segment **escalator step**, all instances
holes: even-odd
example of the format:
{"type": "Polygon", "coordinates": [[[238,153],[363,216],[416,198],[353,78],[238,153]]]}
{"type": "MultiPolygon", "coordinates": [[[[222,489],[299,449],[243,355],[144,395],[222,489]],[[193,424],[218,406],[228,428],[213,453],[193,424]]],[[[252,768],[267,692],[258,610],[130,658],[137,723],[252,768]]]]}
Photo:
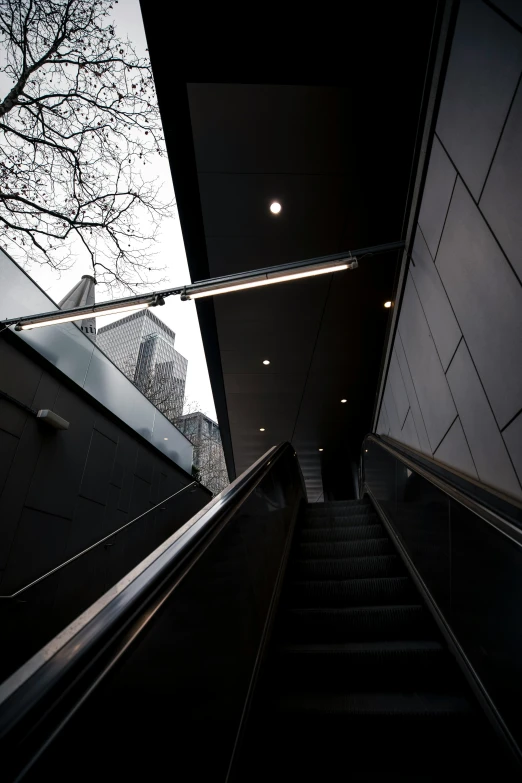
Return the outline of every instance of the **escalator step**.
{"type": "Polygon", "coordinates": [[[278,631],[283,639],[298,642],[319,642],[323,643],[338,642],[411,640],[433,638],[434,632],[431,619],[424,608],[419,605],[389,605],[383,606],[336,608],[299,608],[285,609],[278,619],[278,631]]]}
{"type": "Polygon", "coordinates": [[[355,508],[373,508],[373,507],[369,499],[365,498],[365,499],[337,501],[329,501],[317,503],[309,503],[304,506],[306,510],[310,509],[317,510],[335,508],[333,509],[344,508],[350,509],[355,508]]]}
{"type": "Polygon", "coordinates": [[[395,550],[389,538],[381,538],[377,539],[357,540],[345,542],[324,542],[300,543],[294,548],[295,556],[299,559],[328,558],[340,558],[345,557],[349,558],[358,557],[393,554],[395,550]]]}
{"type": "Polygon", "coordinates": [[[367,691],[384,690],[391,687],[394,691],[441,690],[447,692],[458,687],[458,680],[450,656],[440,643],[433,641],[401,641],[391,642],[370,642],[332,645],[319,644],[311,645],[288,645],[277,650],[271,668],[270,685],[274,694],[299,690],[330,691],[367,691]]]}
{"type": "Polygon", "coordinates": [[[331,580],[295,581],[287,583],[282,599],[283,605],[314,607],[359,606],[411,603],[416,593],[410,580],[406,577],[391,578],[331,580]]]}
{"type": "Polygon", "coordinates": [[[381,522],[376,514],[360,514],[356,516],[349,516],[331,513],[333,514],[307,515],[303,518],[302,529],[311,528],[344,527],[368,525],[374,525],[381,522]]]}
{"type": "Polygon", "coordinates": [[[393,716],[393,718],[415,718],[430,716],[443,719],[448,716],[472,716],[472,711],[468,700],[462,696],[436,692],[414,692],[410,693],[389,691],[385,692],[325,693],[304,692],[286,694],[278,701],[277,710],[286,713],[299,713],[303,717],[307,715],[340,715],[348,717],[366,718],[393,716]]]}
{"type": "Polygon", "coordinates": [[[363,525],[340,527],[319,527],[303,528],[297,532],[297,537],[299,541],[303,543],[307,542],[348,541],[361,539],[373,539],[385,537],[385,532],[383,526],[379,524],[363,525]]]}
{"type": "Polygon", "coordinates": [[[401,576],[405,573],[405,569],[398,555],[381,555],[379,556],[350,558],[312,559],[293,560],[289,565],[289,572],[290,578],[313,579],[346,579],[401,576]]]}
{"type": "Polygon", "coordinates": [[[248,772],[237,779],[255,783],[264,783],[268,780],[295,781],[302,783],[331,783],[335,781],[354,783],[374,783],[388,781],[404,783],[438,783],[446,779],[459,780],[485,779],[512,780],[512,776],[504,778],[495,757],[482,750],[489,745],[484,731],[473,715],[467,700],[461,697],[424,691],[409,695],[394,691],[386,693],[356,692],[352,694],[314,693],[288,694],[260,715],[250,736],[255,745],[245,748],[248,772]]]}

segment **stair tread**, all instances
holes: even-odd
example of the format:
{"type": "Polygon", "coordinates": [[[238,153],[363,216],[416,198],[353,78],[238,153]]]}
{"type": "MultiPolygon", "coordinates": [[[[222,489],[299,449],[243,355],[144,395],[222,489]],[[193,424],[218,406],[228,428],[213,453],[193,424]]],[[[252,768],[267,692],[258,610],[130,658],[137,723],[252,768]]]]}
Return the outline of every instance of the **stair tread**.
{"type": "Polygon", "coordinates": [[[295,574],[311,579],[315,578],[326,579],[324,578],[337,579],[372,578],[386,576],[402,576],[405,572],[404,566],[397,554],[388,554],[386,555],[375,555],[350,558],[321,558],[317,559],[305,558],[293,558],[289,566],[290,579],[295,574]]]}
{"type": "Polygon", "coordinates": [[[356,499],[337,501],[325,501],[314,503],[307,503],[305,507],[309,508],[334,507],[346,506],[349,507],[373,507],[369,499],[356,499]]]}
{"type": "Polygon", "coordinates": [[[332,601],[340,602],[345,601],[367,601],[367,605],[383,600],[408,597],[414,594],[414,590],[410,580],[406,576],[401,577],[386,577],[332,580],[328,579],[305,580],[301,579],[288,580],[283,597],[283,605],[289,601],[300,602],[308,600],[316,602],[323,602],[325,607],[332,601]]]}
{"type": "Polygon", "coordinates": [[[338,559],[353,557],[383,554],[395,551],[389,538],[381,537],[383,538],[362,539],[338,542],[304,542],[296,544],[295,557],[300,558],[304,556],[319,558],[326,558],[333,555],[338,559]]]}
{"type": "Polygon", "coordinates": [[[379,605],[351,607],[307,607],[287,609],[286,611],[301,613],[306,612],[312,614],[355,614],[376,613],[380,611],[388,612],[392,610],[414,610],[425,613],[424,607],[419,604],[399,604],[397,605],[379,605]]]}
{"type": "Polygon", "coordinates": [[[313,644],[307,643],[288,643],[278,647],[278,653],[286,655],[307,655],[320,654],[343,655],[357,655],[364,654],[371,655],[375,653],[388,653],[393,654],[399,652],[446,652],[441,643],[433,640],[397,640],[395,641],[357,642],[329,644],[317,643],[313,644]]]}
{"type": "Polygon", "coordinates": [[[346,540],[370,540],[374,538],[386,537],[385,528],[380,524],[373,524],[371,525],[357,525],[341,527],[339,526],[332,527],[328,526],[321,527],[317,526],[305,528],[301,528],[297,533],[298,540],[302,542],[319,543],[323,541],[336,542],[340,543],[346,540]],[[310,539],[317,539],[315,542],[310,539]]]}
{"type": "Polygon", "coordinates": [[[315,527],[323,528],[334,527],[349,527],[376,524],[380,522],[379,518],[374,514],[369,514],[353,516],[348,516],[340,514],[322,514],[320,515],[306,515],[303,521],[303,529],[307,529],[315,527]]]}
{"type": "Polygon", "coordinates": [[[345,693],[319,692],[289,693],[278,699],[275,703],[278,711],[312,714],[341,714],[355,716],[384,716],[391,715],[395,716],[420,717],[424,715],[437,715],[444,716],[450,714],[469,715],[473,714],[469,701],[464,696],[435,692],[419,692],[407,693],[400,691],[387,691],[385,692],[355,692],[345,693]]]}

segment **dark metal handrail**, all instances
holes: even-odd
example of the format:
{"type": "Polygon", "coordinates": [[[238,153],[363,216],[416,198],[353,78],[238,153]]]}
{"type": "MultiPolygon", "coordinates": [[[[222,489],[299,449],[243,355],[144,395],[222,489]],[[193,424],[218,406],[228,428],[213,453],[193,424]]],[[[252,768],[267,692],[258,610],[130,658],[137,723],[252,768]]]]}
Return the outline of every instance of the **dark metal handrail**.
{"type": "Polygon", "coordinates": [[[392,455],[414,472],[420,475],[429,482],[480,517],[514,542],[522,547],[522,502],[489,488],[487,488],[477,482],[398,442],[388,437],[369,434],[364,440],[362,452],[363,478],[364,481],[364,470],[365,446],[369,443],[377,445],[392,455]]]}
{"type": "Polygon", "coordinates": [[[0,599],[12,599],[17,597],[22,593],[45,579],[49,577],[97,547],[158,508],[187,489],[195,485],[197,486],[199,482],[193,481],[149,509],[110,533],[104,537],[60,564],[9,595],[0,595],[0,599]]]}
{"type": "Polygon", "coordinates": [[[293,448],[287,443],[272,448],[148,557],[64,631],[0,685],[0,740],[16,744],[27,736],[27,725],[38,718],[40,708],[48,711],[49,699],[53,697],[58,708],[71,714],[115,664],[132,641],[143,631],[174,589],[182,576],[228,522],[282,455],[290,451],[295,456],[293,448]],[[83,689],[72,709],[61,701],[64,691],[63,684],[73,681],[83,689]],[[86,672],[91,679],[84,683],[86,672]]]}

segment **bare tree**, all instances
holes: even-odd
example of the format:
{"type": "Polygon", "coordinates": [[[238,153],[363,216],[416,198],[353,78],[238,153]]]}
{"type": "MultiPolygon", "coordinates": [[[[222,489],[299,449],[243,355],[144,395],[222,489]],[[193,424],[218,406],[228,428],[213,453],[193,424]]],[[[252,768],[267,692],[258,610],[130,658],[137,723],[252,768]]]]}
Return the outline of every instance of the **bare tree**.
{"type": "Polygon", "coordinates": [[[119,38],[111,21],[112,0],[0,0],[0,49],[4,48],[3,73],[13,84],[0,104],[0,240],[20,262],[47,264],[57,270],[68,268],[79,246],[88,255],[97,281],[109,288],[133,290],[143,284],[155,284],[148,273],[154,270],[153,247],[161,219],[169,214],[170,205],[163,203],[156,180],[142,176],[143,167],[157,155],[165,154],[160,120],[149,59],[138,57],[132,44],[119,38]]]}

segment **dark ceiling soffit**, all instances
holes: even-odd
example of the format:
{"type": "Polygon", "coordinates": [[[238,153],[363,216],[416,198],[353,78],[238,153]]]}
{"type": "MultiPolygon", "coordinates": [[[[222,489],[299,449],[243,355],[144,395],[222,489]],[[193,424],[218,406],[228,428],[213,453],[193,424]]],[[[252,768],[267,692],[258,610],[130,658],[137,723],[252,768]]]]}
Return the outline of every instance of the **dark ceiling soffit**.
{"type": "MultiPolygon", "coordinates": [[[[174,80],[172,70],[163,68],[161,53],[153,47],[154,35],[147,36],[152,67],[153,71],[177,205],[188,263],[191,281],[208,279],[210,276],[199,190],[187,87],[185,82],[174,80]]],[[[213,300],[197,303],[197,311],[221,436],[229,478],[233,480],[236,476],[225,391],[213,300]]],[[[140,3],[146,34],[158,24],[157,8],[154,4],[140,3]]]]}
{"type": "Polygon", "coordinates": [[[416,227],[423,193],[435,129],[450,53],[459,5],[459,0],[440,0],[437,5],[420,112],[416,141],[402,233],[405,240],[405,246],[395,279],[393,300],[394,306],[387,327],[372,421],[372,431],[376,430],[389,368],[407,276],[416,227]]]}

